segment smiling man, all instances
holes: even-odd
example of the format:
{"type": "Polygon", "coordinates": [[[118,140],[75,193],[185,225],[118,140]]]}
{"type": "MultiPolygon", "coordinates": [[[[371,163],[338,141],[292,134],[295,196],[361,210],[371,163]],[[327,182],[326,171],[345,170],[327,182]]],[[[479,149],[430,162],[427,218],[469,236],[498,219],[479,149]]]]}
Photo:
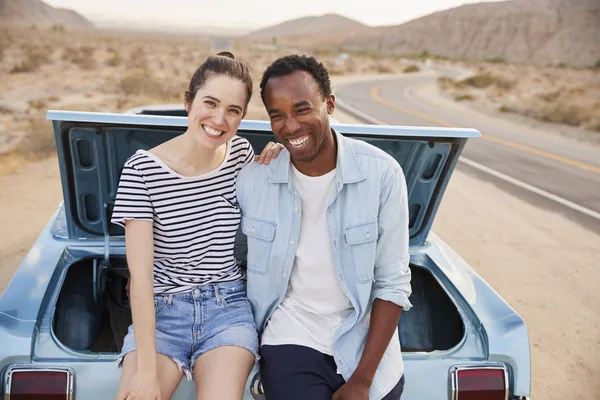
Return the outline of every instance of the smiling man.
{"type": "Polygon", "coordinates": [[[261,373],[266,396],[270,400],[301,400],[400,399],[404,384],[404,370],[397,328],[401,312],[409,308],[410,283],[407,190],[402,169],[396,161],[384,152],[364,142],[344,137],[331,128],[329,118],[335,107],[335,98],[331,91],[328,73],[323,65],[311,57],[291,55],[278,59],[265,71],[261,84],[261,95],[270,118],[273,133],[286,149],[267,166],[252,163],[242,170],[237,181],[237,197],[243,212],[242,229],[248,239],[248,293],[261,339],[261,373]]]}

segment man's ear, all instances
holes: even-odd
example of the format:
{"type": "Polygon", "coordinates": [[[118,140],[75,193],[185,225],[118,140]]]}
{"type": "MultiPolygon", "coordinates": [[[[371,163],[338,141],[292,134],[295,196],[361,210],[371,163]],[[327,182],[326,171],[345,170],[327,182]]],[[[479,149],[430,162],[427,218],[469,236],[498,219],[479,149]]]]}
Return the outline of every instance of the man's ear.
{"type": "Polygon", "coordinates": [[[335,109],[335,95],[333,94],[329,94],[331,95],[327,96],[326,101],[327,112],[329,115],[333,114],[333,113],[335,109]]]}

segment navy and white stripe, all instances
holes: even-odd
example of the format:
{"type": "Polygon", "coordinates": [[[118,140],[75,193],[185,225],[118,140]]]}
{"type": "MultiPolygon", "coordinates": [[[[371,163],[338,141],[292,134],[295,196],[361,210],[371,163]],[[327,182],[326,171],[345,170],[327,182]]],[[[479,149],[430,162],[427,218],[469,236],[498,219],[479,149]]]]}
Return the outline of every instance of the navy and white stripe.
{"type": "Polygon", "coordinates": [[[152,221],[154,236],[154,292],[168,294],[182,292],[199,285],[233,281],[245,278],[234,257],[234,241],[241,217],[235,193],[235,182],[239,170],[253,159],[254,153],[248,141],[235,135],[229,142],[225,159],[219,168],[200,176],[186,177],[175,172],[153,154],[141,149],[128,159],[122,171],[111,222],[124,226],[125,221],[131,219],[152,221]]]}

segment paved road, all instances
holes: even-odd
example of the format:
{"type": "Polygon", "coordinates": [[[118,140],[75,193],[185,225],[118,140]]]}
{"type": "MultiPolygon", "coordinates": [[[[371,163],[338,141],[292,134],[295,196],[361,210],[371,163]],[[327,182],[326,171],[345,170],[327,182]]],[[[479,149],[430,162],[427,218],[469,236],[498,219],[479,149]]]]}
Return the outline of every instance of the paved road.
{"type": "Polygon", "coordinates": [[[437,77],[431,74],[399,79],[355,82],[341,85],[336,88],[338,106],[369,123],[384,123],[394,125],[468,127],[478,129],[484,138],[469,141],[462,155],[463,162],[459,164],[459,168],[493,182],[505,189],[541,207],[545,207],[562,213],[593,231],[600,232],[600,150],[570,139],[547,134],[541,130],[504,122],[475,113],[462,113],[432,105],[415,97],[414,93],[419,87],[434,82],[437,77]]]}

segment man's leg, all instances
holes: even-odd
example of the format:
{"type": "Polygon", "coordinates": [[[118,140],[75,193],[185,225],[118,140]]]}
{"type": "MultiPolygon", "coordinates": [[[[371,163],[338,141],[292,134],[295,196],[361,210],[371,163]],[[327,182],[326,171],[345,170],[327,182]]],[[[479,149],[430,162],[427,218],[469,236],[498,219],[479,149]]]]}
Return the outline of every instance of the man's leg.
{"type": "Polygon", "coordinates": [[[402,394],[404,389],[405,379],[405,378],[403,374],[398,384],[381,400],[400,400],[402,394]]]}
{"type": "Polygon", "coordinates": [[[267,400],[330,400],[333,394],[344,382],[343,378],[336,373],[336,366],[333,357],[319,352],[306,346],[290,345],[266,345],[261,347],[261,357],[260,366],[263,386],[267,400]]]}

